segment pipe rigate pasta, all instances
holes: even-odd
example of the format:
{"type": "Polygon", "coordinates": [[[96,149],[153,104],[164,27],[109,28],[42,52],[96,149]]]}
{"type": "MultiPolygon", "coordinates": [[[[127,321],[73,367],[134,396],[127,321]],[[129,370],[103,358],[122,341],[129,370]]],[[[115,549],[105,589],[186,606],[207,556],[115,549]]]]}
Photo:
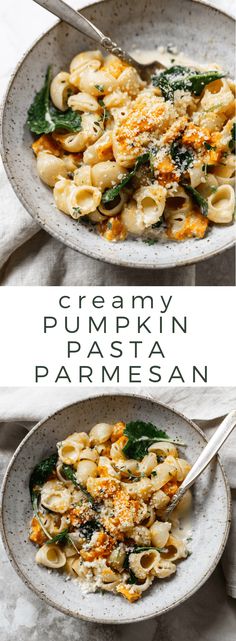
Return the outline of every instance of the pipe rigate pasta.
{"type": "MultiPolygon", "coordinates": [[[[233,194],[226,187],[235,188],[235,84],[222,72],[190,64],[188,68],[182,65],[175,66],[171,58],[166,71],[158,72],[148,81],[143,81],[137,70],[112,54],[105,56],[98,50],[80,52],[74,56],[68,71],[60,71],[49,83],[50,75],[48,71],[45,92],[49,84],[48,112],[45,107],[45,126],[40,137],[32,146],[37,158],[37,171],[41,180],[54,189],[54,200],[58,209],[81,223],[88,222],[107,242],[123,242],[129,235],[148,243],[202,239],[213,224],[228,224],[233,222],[233,194]],[[75,186],[79,186],[91,185],[100,191],[99,205],[94,202],[93,208],[74,205],[75,186]],[[48,134],[48,116],[59,120],[48,134]],[[214,186],[227,189],[215,193],[214,186]],[[50,113],[50,99],[55,109],[50,113]]],[[[27,122],[34,133],[37,117],[37,99],[31,107],[34,117],[27,122]]],[[[39,132],[42,126],[41,112],[39,132]]]]}
{"type": "MultiPolygon", "coordinates": [[[[119,421],[115,423],[98,422],[87,432],[74,432],[57,444],[58,456],[43,482],[39,481],[30,489],[37,498],[37,504],[30,525],[29,540],[38,546],[35,559],[37,563],[53,570],[60,569],[66,577],[76,579],[85,591],[105,590],[122,596],[132,603],[141,597],[155,579],[164,579],[176,573],[176,562],[187,557],[186,539],[180,537],[181,528],[180,515],[184,515],[191,505],[191,492],[187,492],[171,517],[166,521],[164,510],[171,497],[177,490],[190,467],[187,461],[179,455],[177,444],[170,443],[168,435],[165,440],[154,442],[151,447],[154,451],[147,452],[146,445],[141,456],[131,458],[126,455],[126,448],[134,445],[134,440],[130,443],[130,425],[119,421]]],[[[146,423],[141,422],[145,442],[146,423]]],[[[42,466],[45,471],[45,460],[34,471],[42,466]]]]}

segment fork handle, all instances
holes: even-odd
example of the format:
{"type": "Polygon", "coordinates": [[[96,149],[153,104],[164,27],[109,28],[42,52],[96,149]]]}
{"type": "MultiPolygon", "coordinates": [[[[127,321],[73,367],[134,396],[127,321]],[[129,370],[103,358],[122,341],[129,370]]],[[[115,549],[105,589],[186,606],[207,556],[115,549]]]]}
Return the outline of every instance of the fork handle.
{"type": "Polygon", "coordinates": [[[75,28],[98,44],[114,55],[120,58],[127,63],[139,68],[139,64],[126,52],[124,51],[114,42],[110,38],[106,36],[91,22],[80,13],[76,11],[69,6],[62,0],[32,0],[68,24],[75,28]]]}
{"type": "Polygon", "coordinates": [[[173,497],[171,502],[166,509],[166,515],[170,513],[175,507],[184,494],[192,485],[199,476],[205,469],[228,437],[236,425],[236,410],[232,410],[225,418],[215,432],[195,462],[193,466],[185,478],[178,491],[173,497]]]}

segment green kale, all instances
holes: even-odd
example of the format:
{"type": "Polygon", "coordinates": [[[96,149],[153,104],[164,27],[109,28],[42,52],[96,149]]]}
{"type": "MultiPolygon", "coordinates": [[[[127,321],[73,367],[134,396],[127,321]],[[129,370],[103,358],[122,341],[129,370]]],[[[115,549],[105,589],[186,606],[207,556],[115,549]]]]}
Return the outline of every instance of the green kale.
{"type": "Polygon", "coordinates": [[[40,496],[40,489],[42,485],[46,482],[52,473],[55,469],[58,458],[58,454],[56,453],[46,459],[42,460],[39,464],[36,465],[30,477],[29,486],[34,515],[37,519],[45,535],[50,539],[50,535],[44,526],[44,525],[40,516],[38,507],[40,496]]]}
{"type": "Polygon", "coordinates": [[[205,141],[204,144],[203,142],[205,148],[209,151],[211,150],[215,150],[216,148],[216,147],[211,145],[205,141]]]}
{"type": "Polygon", "coordinates": [[[105,205],[110,202],[114,200],[120,193],[120,192],[130,181],[136,173],[140,166],[148,162],[149,160],[149,152],[146,152],[137,158],[134,167],[129,173],[125,175],[122,181],[114,187],[106,190],[103,195],[102,197],[102,201],[105,205]]]}
{"type": "Polygon", "coordinates": [[[195,189],[190,185],[182,182],[182,185],[185,190],[199,207],[202,214],[207,217],[208,213],[208,203],[206,199],[195,189]]]}
{"type": "MultiPolygon", "coordinates": [[[[143,240],[144,243],[149,245],[150,246],[151,246],[157,243],[158,241],[158,239],[152,238],[147,238],[143,240]]],[[[154,226],[155,225],[151,226],[154,227],[154,226]]]]}
{"type": "Polygon", "coordinates": [[[100,530],[101,528],[102,530],[102,525],[97,521],[95,519],[91,519],[79,527],[79,531],[83,537],[87,539],[91,539],[91,538],[94,533],[95,532],[100,530]]]}
{"type": "Polygon", "coordinates": [[[170,148],[170,153],[173,160],[176,166],[180,171],[182,173],[184,173],[193,162],[194,158],[194,154],[192,150],[187,148],[186,146],[182,144],[180,139],[173,141],[170,148]]]}
{"type": "Polygon", "coordinates": [[[135,546],[133,550],[132,549],[132,553],[139,553],[151,550],[156,550],[161,553],[165,553],[166,549],[165,548],[161,548],[154,546],[135,546]]]}
{"type": "Polygon", "coordinates": [[[41,486],[47,481],[49,477],[55,469],[58,458],[58,454],[56,453],[46,459],[42,460],[39,464],[37,464],[32,473],[30,477],[29,486],[31,497],[35,494],[40,493],[36,486],[41,486]]]}
{"type": "Polygon", "coordinates": [[[81,115],[68,108],[64,113],[54,107],[50,99],[51,70],[50,66],[47,71],[44,85],[40,91],[36,95],[28,111],[28,115],[27,124],[32,132],[39,135],[44,133],[47,134],[58,129],[64,129],[73,132],[77,132],[81,130],[81,115]]]}
{"type": "Polygon", "coordinates": [[[126,424],[124,435],[128,437],[128,440],[126,444],[123,449],[123,452],[127,458],[135,459],[140,461],[147,453],[149,448],[154,442],[167,440],[171,442],[167,434],[163,430],[159,430],[156,426],[151,423],[147,423],[142,421],[134,421],[126,424]]]}
{"type": "Polygon", "coordinates": [[[70,529],[66,528],[65,529],[60,532],[60,533],[56,535],[48,541],[47,542],[48,545],[57,543],[62,544],[70,543],[70,538],[68,533],[70,529]]]}
{"type": "Polygon", "coordinates": [[[174,97],[174,91],[179,90],[188,91],[197,96],[201,94],[205,86],[217,79],[224,77],[225,75],[214,70],[204,72],[200,72],[190,68],[178,65],[171,67],[152,77],[152,84],[155,86],[160,88],[165,99],[173,101],[174,97]]]}
{"type": "Polygon", "coordinates": [[[233,123],[232,129],[231,132],[231,139],[229,143],[229,147],[232,153],[235,153],[236,149],[236,123],[233,123]]]}
{"type": "Polygon", "coordinates": [[[97,90],[102,93],[104,93],[104,89],[103,85],[97,84],[94,85],[97,90]]]}

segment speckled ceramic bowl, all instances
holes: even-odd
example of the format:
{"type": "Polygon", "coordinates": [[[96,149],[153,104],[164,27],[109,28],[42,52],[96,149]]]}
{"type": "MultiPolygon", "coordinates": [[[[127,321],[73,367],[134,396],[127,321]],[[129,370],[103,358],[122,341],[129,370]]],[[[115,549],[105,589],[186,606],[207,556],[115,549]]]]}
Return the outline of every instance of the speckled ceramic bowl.
{"type": "MultiPolygon", "coordinates": [[[[70,61],[77,52],[94,46],[92,42],[64,23],[60,23],[41,37],[32,47],[18,67],[10,84],[3,112],[3,158],[6,170],[13,187],[22,203],[35,220],[52,235],[71,247],[87,255],[107,262],[131,267],[154,268],[167,268],[196,262],[217,254],[233,245],[236,240],[236,225],[214,226],[205,238],[197,241],[189,240],[183,243],[167,242],[150,246],[140,240],[127,239],[125,242],[109,243],[87,228],[57,210],[54,204],[52,191],[41,182],[36,171],[36,163],[31,149],[32,137],[25,124],[27,111],[35,93],[42,85],[47,66],[52,63],[54,72],[67,68],[70,61]]],[[[83,10],[84,15],[125,48],[153,49],[160,45],[166,45],[171,42],[181,50],[200,62],[213,61],[223,64],[225,69],[233,74],[234,22],[232,18],[210,7],[191,0],[140,0],[136,2],[129,0],[105,0],[89,6],[83,10]]]]}
{"type": "Polygon", "coordinates": [[[28,540],[28,529],[32,511],[28,487],[30,475],[34,466],[41,460],[55,451],[55,443],[76,430],[88,431],[97,422],[115,422],[119,420],[128,421],[138,419],[150,421],[166,430],[168,434],[188,444],[181,453],[193,464],[207,441],[199,428],[183,416],[166,406],[141,397],[129,395],[112,395],[91,398],[66,407],[37,424],[19,446],[8,468],[3,485],[2,498],[2,520],[1,525],[4,543],[9,557],[16,571],[26,584],[51,605],[65,613],[88,620],[107,623],[128,623],[150,618],[166,612],[191,596],[207,579],[213,571],[222,554],[228,536],[230,517],[230,497],[227,482],[219,460],[215,460],[200,477],[194,487],[191,554],[187,559],[178,565],[176,575],[169,580],[155,581],[140,601],[132,604],[118,596],[107,593],[82,595],[78,582],[65,581],[62,575],[56,572],[49,572],[35,563],[35,548],[28,540]]]}

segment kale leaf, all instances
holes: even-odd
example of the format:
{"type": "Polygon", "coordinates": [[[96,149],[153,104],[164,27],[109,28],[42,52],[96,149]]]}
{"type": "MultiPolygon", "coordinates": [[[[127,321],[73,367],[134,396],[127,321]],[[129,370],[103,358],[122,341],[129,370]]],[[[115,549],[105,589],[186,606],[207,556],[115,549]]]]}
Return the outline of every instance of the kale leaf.
{"type": "Polygon", "coordinates": [[[70,538],[68,533],[70,529],[66,528],[63,530],[48,541],[47,542],[48,545],[58,543],[63,544],[70,543],[70,538]]]}
{"type": "Polygon", "coordinates": [[[201,94],[205,86],[217,79],[223,78],[225,74],[219,73],[218,71],[212,70],[204,72],[200,72],[190,68],[178,65],[175,65],[152,77],[152,84],[155,86],[160,88],[165,99],[173,101],[174,97],[174,91],[179,90],[188,91],[197,96],[201,94]]]}
{"type": "Polygon", "coordinates": [[[58,457],[57,452],[49,457],[43,460],[34,468],[32,473],[30,477],[29,486],[31,497],[35,494],[39,492],[35,491],[35,487],[43,485],[47,480],[53,471],[55,470],[58,457]]]}
{"type": "Polygon", "coordinates": [[[87,539],[91,539],[93,533],[101,529],[102,529],[102,527],[100,523],[94,519],[90,519],[92,520],[89,520],[79,527],[79,531],[83,537],[87,539]]]}
{"type": "Polygon", "coordinates": [[[97,510],[97,507],[95,503],[94,499],[90,493],[85,489],[81,483],[77,481],[76,475],[75,472],[71,466],[63,463],[62,468],[62,473],[66,479],[70,480],[77,488],[81,490],[81,491],[86,497],[88,501],[92,504],[95,511],[97,510]]]}
{"type": "Polygon", "coordinates": [[[185,190],[196,203],[200,209],[201,213],[205,216],[207,217],[208,213],[208,203],[206,199],[195,189],[190,185],[182,182],[182,185],[185,190]]]}
{"type": "Polygon", "coordinates": [[[151,550],[156,550],[161,553],[163,553],[165,552],[165,548],[162,548],[154,546],[136,546],[138,547],[134,547],[134,550],[133,548],[132,553],[138,553],[151,550]]]}
{"type": "Polygon", "coordinates": [[[182,144],[180,139],[173,141],[170,148],[170,153],[173,160],[175,164],[182,174],[183,173],[184,173],[193,162],[194,158],[194,154],[192,150],[187,148],[186,146],[182,144]]]}
{"type": "Polygon", "coordinates": [[[140,460],[145,456],[149,448],[154,442],[167,440],[171,442],[167,434],[163,430],[159,430],[156,426],[151,423],[147,423],[142,421],[132,421],[134,422],[127,423],[124,431],[124,435],[128,437],[128,441],[123,449],[123,453],[129,458],[140,460]]]}
{"type": "Polygon", "coordinates": [[[106,190],[103,195],[102,197],[102,201],[105,205],[106,204],[112,201],[119,195],[121,190],[127,185],[136,173],[140,166],[148,162],[149,160],[149,152],[146,152],[138,157],[135,163],[134,167],[129,173],[124,176],[123,180],[114,187],[106,190]]]}
{"type": "Polygon", "coordinates": [[[81,130],[81,115],[69,108],[64,112],[62,112],[52,105],[50,98],[51,68],[48,66],[44,85],[40,91],[36,95],[28,111],[28,115],[27,124],[32,132],[39,135],[45,133],[47,134],[56,130],[57,129],[64,129],[73,132],[77,132],[81,130]]]}
{"type": "Polygon", "coordinates": [[[235,153],[236,149],[236,122],[234,122],[232,127],[231,134],[231,139],[229,143],[229,147],[232,153],[235,153]]]}

